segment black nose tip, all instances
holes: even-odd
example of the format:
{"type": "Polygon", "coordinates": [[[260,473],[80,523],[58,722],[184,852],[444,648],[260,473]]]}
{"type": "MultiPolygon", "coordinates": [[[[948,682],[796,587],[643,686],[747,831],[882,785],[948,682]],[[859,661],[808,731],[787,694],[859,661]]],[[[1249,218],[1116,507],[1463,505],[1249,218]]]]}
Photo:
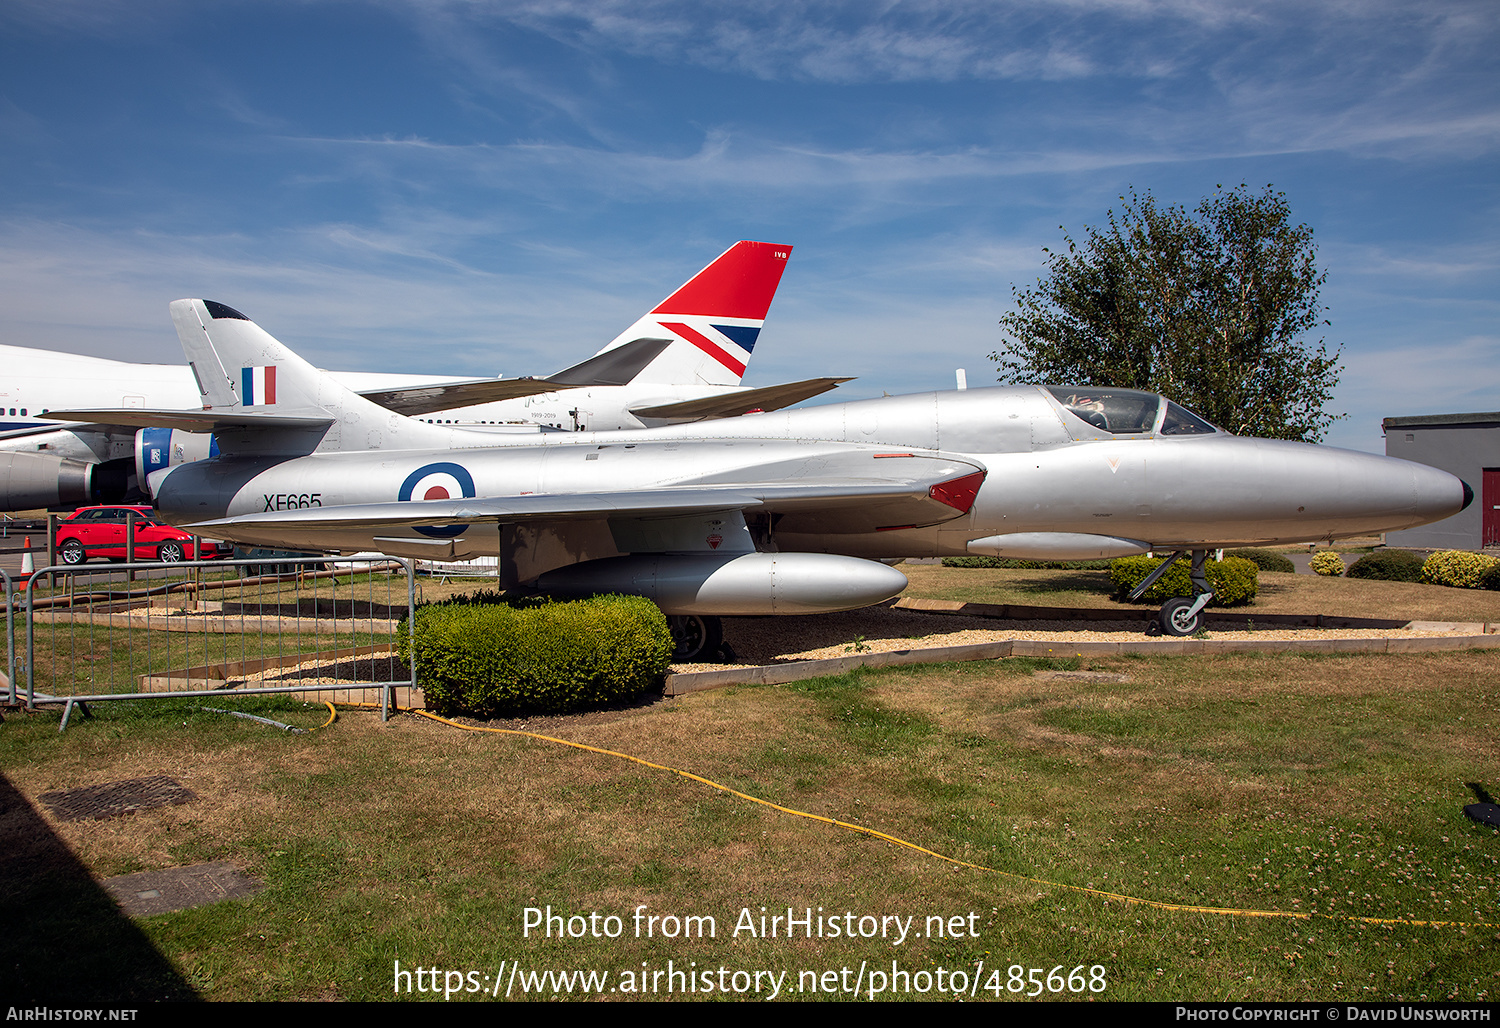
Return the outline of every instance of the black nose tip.
{"type": "Polygon", "coordinates": [[[1466,509],[1472,502],[1474,498],[1474,492],[1470,485],[1465,481],[1463,481],[1464,502],[1461,510],[1466,509]]]}

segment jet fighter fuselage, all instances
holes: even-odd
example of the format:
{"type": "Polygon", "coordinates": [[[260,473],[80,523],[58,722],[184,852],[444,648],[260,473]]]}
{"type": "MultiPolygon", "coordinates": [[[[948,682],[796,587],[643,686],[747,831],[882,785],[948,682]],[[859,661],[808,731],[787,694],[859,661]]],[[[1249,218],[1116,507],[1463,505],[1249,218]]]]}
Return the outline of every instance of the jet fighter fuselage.
{"type": "MultiPolygon", "coordinates": [[[[1405,528],[1452,514],[1464,504],[1464,483],[1434,468],[1365,453],[1225,434],[1154,394],[1109,389],[1087,391],[1147,412],[1116,430],[1086,421],[1066,401],[1084,390],[1027,386],[909,395],[748,416],[739,419],[632,432],[567,434],[499,444],[454,433],[445,447],[395,452],[337,452],[282,460],[225,458],[173,472],[157,490],[157,507],[173,520],[241,519],[213,530],[261,543],[356,550],[379,549],[374,536],[391,541],[391,527],[357,527],[332,512],[339,507],[439,499],[452,500],[755,485],[867,481],[912,480],[921,472],[951,478],[983,471],[983,483],[966,509],[926,523],[854,523],[850,516],[781,512],[768,524],[766,542],[779,548],[877,558],[985,553],[1066,559],[1166,549],[1309,542],[1405,528]]],[[[498,553],[497,533],[475,524],[452,539],[451,557],[498,553]]]]}

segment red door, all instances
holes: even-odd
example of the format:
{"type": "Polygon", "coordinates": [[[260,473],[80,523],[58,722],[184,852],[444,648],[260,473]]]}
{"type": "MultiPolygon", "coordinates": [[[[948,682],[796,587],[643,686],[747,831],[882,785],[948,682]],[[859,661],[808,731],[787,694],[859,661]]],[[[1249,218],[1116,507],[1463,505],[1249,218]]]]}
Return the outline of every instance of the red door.
{"type": "Polygon", "coordinates": [[[1500,468],[1484,468],[1483,473],[1483,481],[1481,494],[1483,506],[1481,543],[1482,547],[1500,547],[1500,468]]]}

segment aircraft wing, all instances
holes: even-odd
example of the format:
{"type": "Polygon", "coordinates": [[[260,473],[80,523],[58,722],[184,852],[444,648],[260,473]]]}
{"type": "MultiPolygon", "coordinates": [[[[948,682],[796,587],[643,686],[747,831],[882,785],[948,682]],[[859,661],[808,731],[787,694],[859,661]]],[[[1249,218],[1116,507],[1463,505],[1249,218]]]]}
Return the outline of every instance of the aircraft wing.
{"type": "Polygon", "coordinates": [[[398,502],[305,508],[243,515],[187,525],[212,537],[236,539],[238,529],[251,537],[267,532],[277,535],[356,529],[377,532],[465,524],[628,519],[663,519],[717,511],[766,512],[781,516],[781,524],[809,519],[822,532],[863,532],[938,523],[965,513],[986,472],[948,460],[949,472],[899,480],[876,480],[688,486],[614,492],[538,494],[490,498],[398,502]]]}
{"type": "MultiPolygon", "coordinates": [[[[0,441],[6,441],[55,433],[62,429],[73,431],[93,430],[106,431],[113,426],[107,424],[91,423],[79,424],[70,421],[66,424],[39,424],[0,432],[0,441]]],[[[37,415],[42,418],[50,415],[37,415]]]]}
{"type": "Polygon", "coordinates": [[[418,416],[432,412],[512,399],[575,387],[546,379],[528,378],[509,379],[481,379],[457,380],[403,388],[359,391],[360,395],[398,414],[409,416],[418,416]]]}
{"type": "Polygon", "coordinates": [[[194,432],[210,432],[223,428],[249,427],[264,428],[305,428],[331,425],[334,419],[325,413],[320,417],[313,415],[299,416],[247,412],[240,408],[227,408],[219,411],[199,410],[150,410],[137,408],[64,411],[49,411],[41,417],[62,422],[84,422],[115,426],[154,427],[171,428],[194,432]]]}
{"type": "Polygon", "coordinates": [[[575,385],[550,379],[528,378],[457,380],[404,388],[360,391],[360,395],[399,415],[418,416],[433,412],[460,408],[579,387],[575,385]]]}
{"type": "Polygon", "coordinates": [[[485,379],[458,380],[394,389],[361,391],[360,395],[398,414],[412,416],[588,386],[627,384],[671,342],[667,339],[641,338],[629,342],[545,378],[485,379]]]}
{"type": "Polygon", "coordinates": [[[631,413],[638,417],[680,420],[702,420],[740,416],[752,410],[768,411],[780,409],[830,390],[842,383],[853,380],[850,376],[812,379],[796,382],[736,391],[704,398],[641,408],[631,408],[631,413]]]}

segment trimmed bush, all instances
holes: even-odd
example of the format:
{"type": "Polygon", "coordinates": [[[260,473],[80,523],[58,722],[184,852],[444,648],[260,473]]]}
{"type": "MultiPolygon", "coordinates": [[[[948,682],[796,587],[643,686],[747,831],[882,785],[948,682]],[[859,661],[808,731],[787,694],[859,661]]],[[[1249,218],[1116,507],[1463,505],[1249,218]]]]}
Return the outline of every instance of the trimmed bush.
{"type": "Polygon", "coordinates": [[[1481,577],[1479,587],[1484,589],[1493,590],[1500,590],[1500,562],[1485,571],[1481,577]]]}
{"type": "Polygon", "coordinates": [[[959,557],[943,557],[942,564],[946,567],[969,568],[1037,570],[1108,570],[1112,562],[1106,559],[1096,559],[1076,561],[1044,561],[997,557],[993,556],[963,556],[959,557]]]}
{"type": "Polygon", "coordinates": [[[420,607],[416,612],[415,654],[411,653],[404,625],[399,636],[402,656],[411,660],[429,706],[440,713],[492,717],[527,712],[562,712],[629,699],[662,683],[674,647],[665,617],[654,603],[637,596],[605,596],[565,603],[523,601],[511,605],[490,594],[476,602],[447,602],[420,607]]]}
{"type": "Polygon", "coordinates": [[[1421,581],[1423,559],[1412,553],[1404,550],[1380,550],[1363,556],[1347,569],[1345,574],[1347,578],[1407,582],[1415,583],[1421,581]]]}
{"type": "Polygon", "coordinates": [[[1434,553],[1427,558],[1422,567],[1422,582],[1460,588],[1478,588],[1487,572],[1500,563],[1496,558],[1472,552],[1448,550],[1434,553]]]}
{"type": "MultiPolygon", "coordinates": [[[[1249,603],[1257,593],[1259,568],[1249,560],[1227,556],[1223,561],[1206,561],[1205,574],[1215,594],[1210,606],[1236,606],[1249,603]]],[[[1161,603],[1173,597],[1193,595],[1190,560],[1181,559],[1136,602],[1143,603],[1161,603]]],[[[1140,556],[1115,559],[1111,564],[1111,578],[1117,588],[1116,599],[1121,599],[1161,564],[1163,559],[1140,556]]]]}
{"type": "Polygon", "coordinates": [[[1245,548],[1225,551],[1225,556],[1246,559],[1254,563],[1262,571],[1282,573],[1295,573],[1295,566],[1285,555],[1270,550],[1258,548],[1245,548]]]}
{"type": "Polygon", "coordinates": [[[1345,568],[1341,555],[1334,551],[1326,550],[1315,553],[1310,561],[1310,569],[1317,574],[1329,577],[1337,577],[1344,574],[1345,568]]]}

